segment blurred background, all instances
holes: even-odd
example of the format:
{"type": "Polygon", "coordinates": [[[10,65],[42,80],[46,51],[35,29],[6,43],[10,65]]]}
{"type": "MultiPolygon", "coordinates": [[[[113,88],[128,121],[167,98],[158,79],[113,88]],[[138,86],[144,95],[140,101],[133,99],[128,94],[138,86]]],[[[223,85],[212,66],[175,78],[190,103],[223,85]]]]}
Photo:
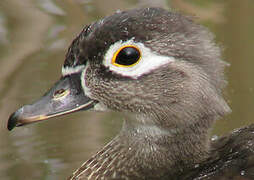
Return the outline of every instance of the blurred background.
{"type": "Polygon", "coordinates": [[[254,123],[254,35],[254,0],[232,0],[228,1],[214,0],[109,0],[64,0],[60,1],[54,0],[0,0],[0,7],[0,179],[6,180],[27,179],[39,179],[44,180],[65,179],[88,158],[103,146],[120,130],[122,121],[118,114],[110,113],[101,113],[81,112],[56,118],[46,121],[15,129],[11,132],[7,132],[6,125],[9,115],[22,105],[32,102],[46,92],[55,81],[59,79],[66,51],[73,38],[79,33],[84,25],[110,14],[119,9],[121,10],[147,6],[158,6],[166,8],[170,7],[185,14],[193,16],[195,21],[208,27],[216,36],[216,41],[223,49],[223,58],[232,65],[225,70],[230,83],[225,90],[225,96],[233,112],[223,119],[217,121],[211,135],[221,136],[236,128],[254,123]]]}

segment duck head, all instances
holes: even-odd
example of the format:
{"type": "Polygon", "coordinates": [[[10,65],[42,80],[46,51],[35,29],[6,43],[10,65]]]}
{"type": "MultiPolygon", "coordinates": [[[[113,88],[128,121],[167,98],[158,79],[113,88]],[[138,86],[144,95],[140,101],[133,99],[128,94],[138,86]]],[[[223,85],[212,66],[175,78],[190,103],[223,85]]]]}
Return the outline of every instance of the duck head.
{"type": "Polygon", "coordinates": [[[137,123],[145,124],[150,123],[161,127],[172,128],[184,127],[188,125],[200,123],[205,127],[210,127],[214,120],[230,111],[228,106],[222,97],[221,92],[226,83],[223,73],[226,63],[221,60],[220,49],[213,43],[213,35],[205,28],[196,24],[191,20],[177,13],[168,11],[158,8],[146,8],[119,12],[86,26],[74,40],[68,50],[62,70],[62,77],[45,95],[33,104],[24,106],[10,116],[8,123],[8,129],[57,116],[81,110],[91,109],[104,111],[109,110],[124,112],[145,118],[134,118],[137,123]]]}

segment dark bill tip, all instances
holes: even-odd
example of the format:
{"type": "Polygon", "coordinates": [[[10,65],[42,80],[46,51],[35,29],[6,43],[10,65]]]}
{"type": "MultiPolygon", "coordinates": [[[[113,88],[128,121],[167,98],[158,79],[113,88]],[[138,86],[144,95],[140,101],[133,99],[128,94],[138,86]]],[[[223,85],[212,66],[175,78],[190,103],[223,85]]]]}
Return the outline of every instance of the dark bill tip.
{"type": "Polygon", "coordinates": [[[13,112],[15,113],[12,113],[8,120],[8,122],[7,127],[10,132],[14,127],[16,127],[18,123],[17,116],[17,112],[13,112]]]}

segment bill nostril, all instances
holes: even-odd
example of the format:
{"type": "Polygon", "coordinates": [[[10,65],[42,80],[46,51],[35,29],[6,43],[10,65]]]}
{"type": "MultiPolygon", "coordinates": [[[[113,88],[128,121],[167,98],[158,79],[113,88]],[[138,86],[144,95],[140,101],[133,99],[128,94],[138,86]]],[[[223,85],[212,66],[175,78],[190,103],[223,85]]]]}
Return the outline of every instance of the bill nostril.
{"type": "Polygon", "coordinates": [[[61,89],[57,90],[54,92],[53,97],[54,99],[58,99],[64,97],[70,93],[70,91],[66,89],[61,89]]]}
{"type": "Polygon", "coordinates": [[[64,93],[66,91],[64,89],[60,89],[56,91],[55,91],[54,95],[58,95],[64,93]]]}

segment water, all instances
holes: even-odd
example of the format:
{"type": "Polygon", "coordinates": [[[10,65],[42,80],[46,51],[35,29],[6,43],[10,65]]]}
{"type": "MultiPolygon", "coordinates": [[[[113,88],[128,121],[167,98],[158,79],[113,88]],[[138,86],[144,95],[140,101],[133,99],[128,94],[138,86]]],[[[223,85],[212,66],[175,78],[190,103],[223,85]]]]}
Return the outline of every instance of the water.
{"type": "MultiPolygon", "coordinates": [[[[84,25],[116,11],[145,5],[148,1],[120,0],[116,1],[110,0],[105,4],[98,0],[75,0],[71,1],[65,0],[59,1],[45,0],[0,0],[0,7],[0,120],[0,179],[43,179],[63,179],[67,177],[89,157],[113,137],[120,129],[122,120],[115,114],[103,113],[81,112],[53,119],[32,125],[14,129],[11,133],[6,130],[6,123],[9,115],[19,107],[24,104],[30,103],[42,95],[59,77],[66,50],[71,41],[80,31],[84,25]]],[[[253,115],[254,96],[253,92],[254,84],[253,78],[254,56],[253,46],[254,42],[254,3],[248,0],[244,1],[235,0],[229,1],[185,1],[181,0],[163,1],[157,0],[158,5],[166,7],[170,3],[179,11],[197,16],[196,21],[205,25],[216,34],[216,41],[224,48],[223,57],[232,65],[226,70],[229,82],[225,95],[234,113],[217,122],[212,134],[221,135],[234,129],[254,122],[253,115]]]]}

